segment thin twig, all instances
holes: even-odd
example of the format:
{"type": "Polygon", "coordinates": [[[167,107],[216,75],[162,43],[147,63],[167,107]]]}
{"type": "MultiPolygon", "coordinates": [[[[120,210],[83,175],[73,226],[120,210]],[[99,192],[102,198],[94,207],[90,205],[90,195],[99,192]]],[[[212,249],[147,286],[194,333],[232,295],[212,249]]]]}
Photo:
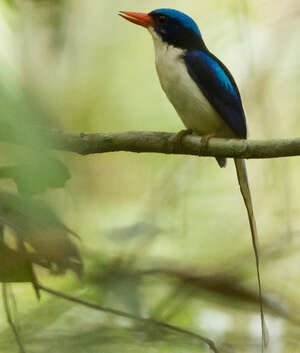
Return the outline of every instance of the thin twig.
{"type": "Polygon", "coordinates": [[[25,350],[22,341],[20,337],[17,329],[12,319],[12,317],[10,311],[8,300],[7,288],[7,284],[2,283],[2,296],[7,319],[8,323],[10,326],[14,334],[17,344],[18,344],[20,353],[25,353],[25,350]]]}
{"type": "Polygon", "coordinates": [[[18,318],[19,318],[18,307],[17,301],[12,288],[12,285],[9,285],[8,288],[8,295],[10,299],[12,308],[12,315],[14,319],[15,326],[18,331],[19,333],[21,329],[20,327],[20,324],[18,318]]]}
{"type": "Polygon", "coordinates": [[[165,328],[171,331],[183,334],[197,339],[207,344],[214,353],[219,353],[218,349],[213,341],[203,336],[193,332],[173,325],[148,318],[144,318],[128,313],[118,310],[110,308],[104,307],[100,305],[79,299],[57,291],[44,286],[38,283],[38,287],[40,290],[61,298],[84,306],[97,310],[109,313],[137,321],[142,322],[159,327],[165,328]]]}

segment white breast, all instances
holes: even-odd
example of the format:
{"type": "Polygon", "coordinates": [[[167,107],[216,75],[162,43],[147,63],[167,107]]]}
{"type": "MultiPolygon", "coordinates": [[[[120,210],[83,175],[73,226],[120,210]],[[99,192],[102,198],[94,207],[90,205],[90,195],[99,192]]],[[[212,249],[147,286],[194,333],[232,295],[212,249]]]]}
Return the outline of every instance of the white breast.
{"type": "Polygon", "coordinates": [[[193,80],[188,72],[183,59],[184,51],[180,49],[170,46],[163,42],[153,29],[149,29],[154,41],[156,60],[156,67],[162,88],[171,102],[186,127],[193,130],[199,135],[215,134],[215,136],[224,137],[233,137],[232,131],[211,105],[202,93],[200,89],[193,80]]]}

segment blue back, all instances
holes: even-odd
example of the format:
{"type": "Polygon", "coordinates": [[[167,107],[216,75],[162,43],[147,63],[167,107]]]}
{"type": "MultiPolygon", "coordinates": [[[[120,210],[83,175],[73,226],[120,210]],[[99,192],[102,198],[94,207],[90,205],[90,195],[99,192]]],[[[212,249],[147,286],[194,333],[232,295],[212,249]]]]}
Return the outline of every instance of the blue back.
{"type": "Polygon", "coordinates": [[[238,88],[232,76],[229,71],[221,61],[208,51],[197,50],[195,51],[188,51],[184,57],[189,74],[198,86],[203,94],[214,108],[230,127],[238,138],[247,138],[247,134],[246,121],[241,99],[238,88]]]}

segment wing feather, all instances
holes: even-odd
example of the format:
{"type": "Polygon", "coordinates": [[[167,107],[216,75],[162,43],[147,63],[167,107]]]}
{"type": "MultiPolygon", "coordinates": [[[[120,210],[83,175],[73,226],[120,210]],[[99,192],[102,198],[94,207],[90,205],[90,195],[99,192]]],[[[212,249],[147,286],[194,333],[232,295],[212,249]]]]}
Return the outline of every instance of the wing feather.
{"type": "Polygon", "coordinates": [[[247,138],[247,132],[245,115],[239,91],[237,86],[231,74],[224,64],[211,53],[198,50],[193,51],[188,51],[184,58],[190,75],[209,102],[235,133],[238,138],[247,138]]]}

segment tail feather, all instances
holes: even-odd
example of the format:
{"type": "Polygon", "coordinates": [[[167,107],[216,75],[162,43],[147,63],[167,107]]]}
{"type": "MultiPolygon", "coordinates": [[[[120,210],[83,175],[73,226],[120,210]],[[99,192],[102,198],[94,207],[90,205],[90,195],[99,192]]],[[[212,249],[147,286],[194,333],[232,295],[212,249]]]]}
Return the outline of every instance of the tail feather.
{"type": "Polygon", "coordinates": [[[246,165],[244,159],[234,159],[238,180],[245,205],[247,210],[249,222],[251,230],[252,240],[255,257],[256,263],[257,274],[259,294],[260,307],[261,323],[263,344],[262,347],[262,352],[268,344],[268,331],[265,323],[263,307],[262,287],[261,283],[260,270],[260,262],[258,240],[257,231],[251,196],[248,180],[247,173],[246,165]]]}
{"type": "Polygon", "coordinates": [[[220,167],[222,168],[226,167],[226,158],[218,157],[216,157],[216,159],[220,167]]]}

